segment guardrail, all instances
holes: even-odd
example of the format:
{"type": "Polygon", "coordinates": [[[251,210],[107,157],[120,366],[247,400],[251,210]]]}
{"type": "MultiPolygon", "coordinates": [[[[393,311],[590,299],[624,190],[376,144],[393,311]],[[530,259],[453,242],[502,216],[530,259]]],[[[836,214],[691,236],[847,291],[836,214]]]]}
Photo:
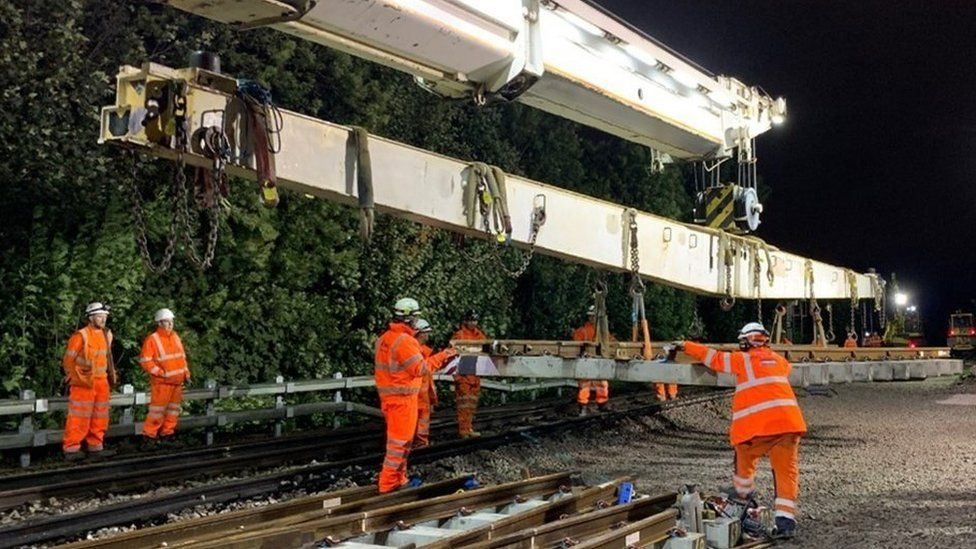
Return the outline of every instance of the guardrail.
{"type": "MultiPolygon", "coordinates": [[[[205,413],[201,415],[180,416],[179,430],[204,429],[205,443],[212,446],[215,428],[242,422],[259,421],[274,421],[274,436],[281,436],[284,420],[319,413],[348,413],[382,417],[381,411],[374,407],[344,400],[343,391],[358,388],[375,387],[373,376],[343,377],[338,373],[334,378],[285,382],[280,376],[274,383],[257,384],[244,386],[219,386],[212,380],[205,381],[205,387],[184,390],[184,402],[203,401],[205,413]],[[232,411],[217,411],[217,402],[230,399],[257,396],[274,397],[274,407],[232,411]],[[288,404],[285,399],[290,395],[329,392],[332,401],[288,404]]],[[[62,429],[35,429],[34,415],[67,411],[67,397],[37,398],[33,391],[22,391],[20,399],[0,400],[0,418],[20,416],[17,432],[0,432],[0,451],[19,450],[21,467],[29,467],[31,459],[31,449],[60,443],[63,435],[62,429]]],[[[118,422],[110,425],[105,435],[110,438],[141,435],[143,422],[136,420],[135,408],[148,406],[149,394],[144,391],[136,391],[132,385],[123,385],[121,393],[112,393],[109,407],[122,409],[118,422]]],[[[551,388],[576,387],[576,381],[552,380],[509,383],[487,379],[482,381],[482,388],[501,392],[501,402],[506,402],[508,393],[529,391],[534,392],[551,388]]],[[[441,381],[453,381],[453,376],[438,375],[434,378],[441,381]]]]}

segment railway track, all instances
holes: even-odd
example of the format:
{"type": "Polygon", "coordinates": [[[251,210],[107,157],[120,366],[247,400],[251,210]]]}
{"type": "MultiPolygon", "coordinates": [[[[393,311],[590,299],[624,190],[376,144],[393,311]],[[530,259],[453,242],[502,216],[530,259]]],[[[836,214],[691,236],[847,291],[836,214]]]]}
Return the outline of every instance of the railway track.
{"type": "MultiPolygon", "coordinates": [[[[189,480],[201,475],[212,475],[264,467],[272,467],[303,461],[336,459],[337,454],[355,455],[375,451],[383,447],[383,426],[379,423],[371,423],[364,426],[264,441],[160,454],[140,455],[97,463],[51,469],[0,477],[0,511],[9,510],[25,503],[49,497],[62,497],[80,494],[116,492],[157,485],[178,480],[189,480]]],[[[566,400],[548,400],[538,401],[482,410],[478,413],[477,424],[479,428],[489,430],[507,426],[513,422],[530,421],[552,411],[566,400]]],[[[434,438],[450,438],[457,424],[443,412],[432,421],[431,427],[434,438]]]]}
{"type": "Polygon", "coordinates": [[[237,548],[276,547],[300,547],[324,541],[330,546],[358,549],[420,545],[437,549],[465,547],[497,548],[518,547],[544,547],[570,544],[588,547],[636,546],[641,541],[648,545],[665,538],[675,525],[675,493],[663,493],[613,505],[624,478],[594,486],[573,486],[572,473],[558,473],[494,486],[460,490],[455,489],[464,479],[451,479],[425,487],[382,495],[364,495],[362,487],[334,492],[324,507],[301,511],[292,502],[181,523],[131,532],[114,538],[73,543],[67,549],[119,549],[159,547],[237,548]]]}
{"type": "MultiPolygon", "coordinates": [[[[339,475],[361,483],[369,482],[375,467],[382,458],[379,448],[375,453],[369,453],[226,482],[207,485],[158,496],[135,499],[120,503],[102,506],[77,513],[31,519],[0,529],[0,547],[12,547],[73,538],[104,527],[147,522],[202,503],[221,504],[260,495],[264,496],[301,488],[308,491],[324,490],[333,484],[339,475]]],[[[730,391],[719,391],[661,404],[647,394],[632,395],[616,398],[614,411],[592,416],[549,419],[540,418],[532,424],[511,426],[516,421],[534,408],[528,405],[510,414],[500,412],[488,420],[507,424],[505,431],[476,439],[452,440],[415,451],[411,456],[411,463],[423,463],[478,450],[494,448],[523,440],[527,437],[623,417],[651,413],[661,409],[691,405],[727,396],[730,391]]],[[[65,488],[75,493],[85,493],[85,479],[77,479],[65,488]]],[[[56,483],[39,488],[50,493],[59,489],[56,483]]],[[[349,447],[334,439],[329,443],[347,451],[349,447]]],[[[96,488],[91,481],[86,488],[93,493],[96,488]]],[[[144,476],[153,475],[144,469],[139,472],[144,476]]],[[[375,437],[382,442],[382,433],[376,433],[375,437]]],[[[544,403],[551,412],[551,403],[544,403]]]]}

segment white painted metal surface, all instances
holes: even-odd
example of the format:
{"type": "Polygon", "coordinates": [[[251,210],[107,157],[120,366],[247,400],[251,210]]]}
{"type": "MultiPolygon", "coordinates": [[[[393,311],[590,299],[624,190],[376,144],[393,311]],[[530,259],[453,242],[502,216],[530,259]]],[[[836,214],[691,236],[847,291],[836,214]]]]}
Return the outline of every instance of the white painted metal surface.
{"type": "Polygon", "coordinates": [[[481,93],[489,95],[536,81],[516,100],[681,158],[729,155],[739,136],[753,138],[768,130],[773,120],[785,114],[785,104],[735,79],[710,74],[622,22],[582,0],[318,0],[306,14],[292,7],[301,3],[272,0],[168,0],[168,5],[228,24],[260,24],[412,74],[438,93],[457,97],[481,93]],[[299,20],[274,22],[273,17],[301,16],[299,20]]]}
{"type": "MultiPolygon", "coordinates": [[[[812,294],[821,299],[851,298],[846,269],[772,249],[769,263],[754,241],[643,212],[636,212],[641,275],[653,281],[707,295],[778,299],[803,299],[812,294]],[[727,287],[723,240],[731,251],[731,287],[727,287]],[[761,265],[762,284],[757,289],[754,284],[753,261],[758,254],[761,265]],[[808,264],[813,274],[812,287],[806,269],[808,264]],[[767,281],[766,272],[774,273],[772,285],[767,281]]],[[[528,247],[533,207],[538,196],[545,196],[547,220],[535,243],[538,252],[608,270],[629,270],[629,210],[619,205],[516,176],[507,177],[508,204],[514,230],[511,241],[518,247],[528,247]]],[[[376,207],[379,211],[468,235],[485,237],[484,231],[467,227],[462,195],[470,164],[376,136],[369,137],[376,207]]],[[[349,128],[283,110],[282,148],[275,158],[280,185],[293,190],[349,204],[357,204],[356,160],[349,128]]],[[[147,145],[141,124],[145,111],[140,83],[152,78],[184,78],[194,83],[196,73],[149,64],[142,69],[124,66],[119,76],[117,105],[102,110],[102,141],[126,142],[137,145],[147,145]],[[112,134],[110,118],[128,113],[128,133],[112,134]]],[[[214,119],[226,106],[227,95],[191,83],[188,96],[189,135],[214,119]]],[[[859,298],[871,297],[873,275],[853,274],[859,298]]],[[[253,169],[229,164],[229,174],[255,179],[253,169]]],[[[211,162],[198,154],[187,154],[187,163],[210,167],[211,162]]],[[[151,153],[172,158],[173,150],[152,146],[151,153]]]]}
{"type": "MultiPolygon", "coordinates": [[[[617,361],[612,359],[590,358],[569,359],[551,356],[510,356],[462,355],[457,366],[457,373],[485,376],[575,379],[601,379],[637,382],[675,383],[683,385],[734,387],[734,376],[716,373],[703,366],[671,362],[645,361],[617,361]]],[[[790,377],[791,385],[798,387],[836,383],[918,380],[961,373],[964,361],[956,359],[925,359],[926,360],[801,363],[794,363],[790,377]]]]}

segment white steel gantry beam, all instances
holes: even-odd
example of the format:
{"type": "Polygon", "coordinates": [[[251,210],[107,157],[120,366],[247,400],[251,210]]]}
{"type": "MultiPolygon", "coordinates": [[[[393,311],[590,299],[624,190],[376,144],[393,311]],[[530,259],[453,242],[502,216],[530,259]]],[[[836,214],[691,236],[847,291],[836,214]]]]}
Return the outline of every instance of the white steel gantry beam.
{"type": "Polygon", "coordinates": [[[451,97],[473,96],[477,101],[515,100],[681,158],[693,159],[730,155],[732,149],[763,133],[785,115],[786,101],[769,97],[756,86],[747,86],[735,78],[713,75],[585,0],[316,0],[166,0],[173,7],[223,23],[246,27],[265,26],[408,73],[434,92],[451,97]]]}
{"type": "MultiPolygon", "coordinates": [[[[640,274],[647,279],[701,294],[745,298],[794,299],[809,298],[838,299],[871,297],[878,286],[877,278],[774,249],[764,250],[752,240],[642,212],[634,212],[637,229],[640,274]],[[760,263],[761,285],[756,288],[753,270],[757,256],[760,263]]],[[[547,219],[537,237],[537,252],[611,271],[629,270],[629,226],[632,209],[517,176],[507,176],[508,206],[513,227],[512,244],[527,249],[534,206],[544,197],[547,219]]],[[[468,163],[376,136],[368,136],[376,210],[470,236],[487,237],[482,229],[468,227],[463,206],[463,191],[470,167],[468,163]]],[[[125,66],[118,75],[116,105],[103,108],[100,141],[140,147],[159,157],[175,158],[174,150],[150,143],[141,124],[146,116],[148,82],[180,80],[187,83],[187,114],[189,135],[202,128],[223,125],[220,118],[232,95],[220,90],[235,86],[233,79],[198,69],[177,70],[150,63],[140,68],[125,66]]],[[[352,205],[357,204],[357,155],[350,128],[282,110],[281,150],[275,157],[279,183],[285,188],[352,205]]],[[[253,180],[257,177],[252,164],[247,166],[228,164],[227,173],[253,180]]],[[[188,164],[209,168],[213,161],[190,151],[184,156],[188,164]]],[[[239,146],[231,142],[236,157],[239,146]]]]}
{"type": "MultiPolygon", "coordinates": [[[[629,382],[673,383],[683,385],[735,387],[734,376],[719,374],[699,364],[635,360],[624,361],[602,358],[567,358],[555,356],[490,356],[479,354],[461,355],[456,363],[449,366],[459,374],[487,377],[581,379],[615,380],[629,382]]],[[[911,360],[895,361],[880,360],[849,362],[794,363],[789,379],[791,385],[798,387],[836,383],[921,380],[930,377],[958,375],[963,369],[963,360],[944,358],[920,358],[911,360]]]]}

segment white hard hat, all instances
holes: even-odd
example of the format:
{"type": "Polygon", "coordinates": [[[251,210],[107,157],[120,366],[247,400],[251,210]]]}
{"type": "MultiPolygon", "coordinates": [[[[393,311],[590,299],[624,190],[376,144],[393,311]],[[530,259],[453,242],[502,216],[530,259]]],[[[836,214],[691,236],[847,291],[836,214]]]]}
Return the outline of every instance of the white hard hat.
{"type": "Polygon", "coordinates": [[[407,297],[398,300],[394,306],[394,315],[399,317],[418,316],[421,312],[419,304],[415,299],[407,297]]]}
{"type": "Polygon", "coordinates": [[[154,322],[159,322],[165,320],[172,320],[175,318],[175,314],[171,310],[167,308],[162,308],[157,310],[154,316],[154,322]]]}
{"type": "Polygon", "coordinates": [[[590,316],[595,316],[596,314],[596,310],[595,305],[590,305],[587,310],[587,315],[590,316]]]}
{"type": "Polygon", "coordinates": [[[414,325],[414,329],[419,333],[428,333],[432,332],[432,327],[430,323],[425,319],[420,318],[416,321],[414,325]]]}
{"type": "Polygon", "coordinates": [[[761,335],[769,338],[769,333],[763,325],[757,322],[751,322],[743,326],[739,333],[739,339],[748,339],[750,336],[761,335]]]}
{"type": "Polygon", "coordinates": [[[87,305],[85,310],[86,316],[91,316],[97,314],[109,314],[110,307],[100,302],[92,302],[87,305]]]}

